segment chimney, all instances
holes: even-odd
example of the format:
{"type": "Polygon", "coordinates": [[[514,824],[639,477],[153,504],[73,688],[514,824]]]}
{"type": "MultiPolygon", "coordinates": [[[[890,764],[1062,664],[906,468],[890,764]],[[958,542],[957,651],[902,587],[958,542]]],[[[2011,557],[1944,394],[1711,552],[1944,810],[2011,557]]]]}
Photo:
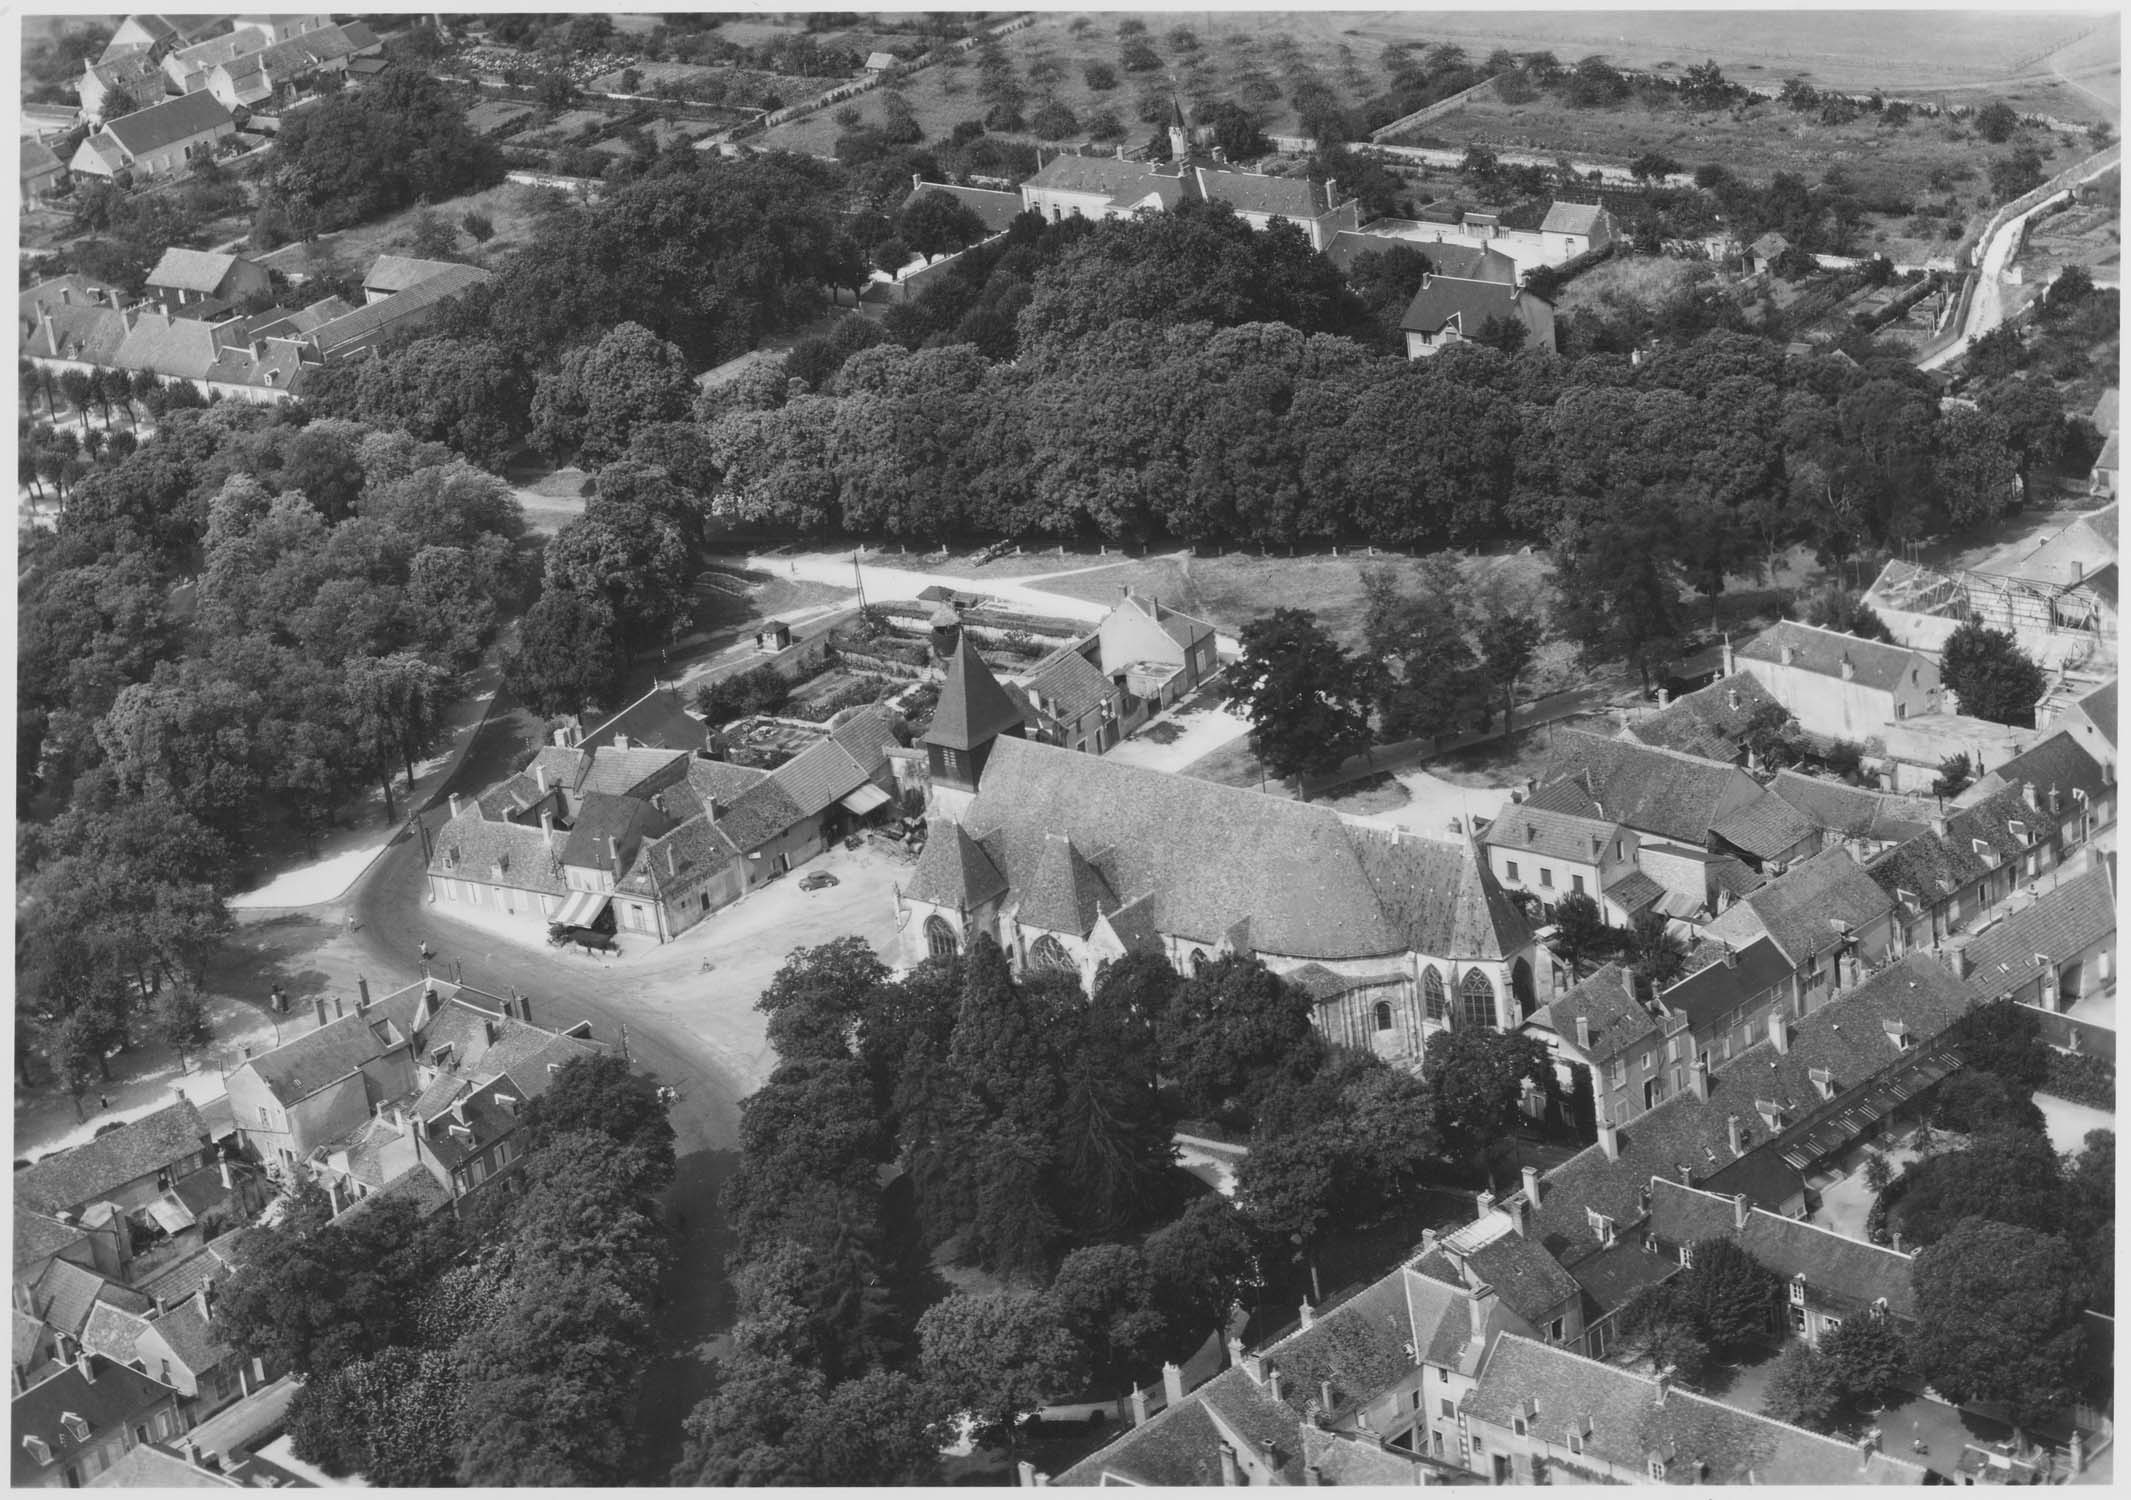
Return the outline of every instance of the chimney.
{"type": "Polygon", "coordinates": [[[1224,1442],[1219,1445],[1221,1472],[1221,1482],[1224,1487],[1237,1487],[1243,1483],[1240,1473],[1235,1448],[1224,1442]]]}
{"type": "Polygon", "coordinates": [[[610,862],[614,876],[619,879],[622,873],[622,864],[619,852],[618,839],[610,835],[608,839],[610,862]]]}
{"type": "Polygon", "coordinates": [[[1299,1320],[1301,1328],[1306,1330],[1314,1326],[1314,1309],[1311,1303],[1306,1299],[1299,1304],[1299,1320]]]}
{"type": "Polygon", "coordinates": [[[230,1160],[225,1156],[218,1158],[219,1173],[221,1185],[225,1191],[232,1190],[234,1185],[230,1160]]]}
{"type": "Polygon", "coordinates": [[[1747,1226],[1750,1209],[1750,1202],[1747,1194],[1739,1193],[1733,1196],[1733,1213],[1735,1230],[1743,1231],[1747,1226]]]}
{"type": "Polygon", "coordinates": [[[94,1384],[96,1379],[90,1352],[83,1348],[77,1357],[76,1364],[82,1378],[86,1383],[94,1384]]]}
{"type": "MultiPolygon", "coordinates": [[[[1322,1484],[1322,1474],[1319,1466],[1315,1464],[1309,1464],[1305,1466],[1304,1479],[1305,1486],[1314,1487],[1322,1484]]],[[[2075,1469],[2079,1467],[2077,1455],[2075,1454],[2075,1469]]],[[[2074,1443],[2079,1442],[2075,1431],[2074,1443]]]]}
{"type": "Polygon", "coordinates": [[[1788,666],[1793,664],[1795,655],[1794,647],[1787,642],[1780,647],[1780,659],[1782,664],[1788,666]]]}
{"type": "Polygon", "coordinates": [[[1132,1423],[1135,1428],[1144,1425],[1148,1419],[1147,1397],[1143,1391],[1135,1387],[1130,1393],[1130,1403],[1132,1418],[1132,1423]]]}
{"type": "Polygon", "coordinates": [[[335,1015],[335,1019],[345,1018],[345,1003],[342,997],[336,995],[333,1000],[335,1015]]]}
{"type": "Polygon", "coordinates": [[[1597,1123],[1597,1142],[1602,1152],[1609,1161],[1618,1161],[1620,1153],[1618,1127],[1610,1121],[1602,1120],[1597,1123]]]}
{"type": "Polygon", "coordinates": [[[327,1024],[327,1001],[325,997],[320,996],[314,999],[314,1010],[317,1024],[320,1028],[327,1024]]]}
{"type": "Polygon", "coordinates": [[[1691,1166],[1687,1163],[1675,1163],[1675,1169],[1678,1180],[1682,1186],[1693,1187],[1693,1175],[1691,1166]]]}
{"type": "Polygon", "coordinates": [[[550,807],[543,805],[540,811],[540,818],[542,830],[545,837],[552,843],[555,831],[553,813],[550,807]]]}
{"type": "Polygon", "coordinates": [[[1727,1135],[1730,1152],[1735,1157],[1744,1154],[1744,1140],[1741,1121],[1737,1113],[1732,1113],[1727,1116],[1727,1135]]]}
{"type": "Polygon", "coordinates": [[[1588,1014],[1578,1014],[1575,1018],[1575,1034],[1578,1047],[1588,1055],[1592,1046],[1591,1032],[1588,1014]]]}
{"type": "Polygon", "coordinates": [[[1872,1427],[1857,1442],[1862,1466],[1868,1466],[1873,1456],[1879,1451],[1882,1434],[1880,1427],[1872,1427]]]}
{"type": "Polygon", "coordinates": [[[1526,1198],[1533,1209],[1539,1207],[1542,1201],[1539,1169],[1528,1165],[1522,1168],[1523,1191],[1526,1198]]]}
{"type": "Polygon", "coordinates": [[[461,795],[453,791],[448,797],[450,816],[456,820],[461,814],[461,795]]]}
{"type": "Polygon", "coordinates": [[[1285,1395],[1283,1378],[1277,1367],[1267,1364],[1267,1388],[1273,1400],[1277,1402],[1284,1401],[1285,1395]]]}
{"type": "Polygon", "coordinates": [[[1948,821],[1942,811],[1931,819],[1931,827],[1934,834],[1941,839],[1949,837],[1949,828],[1948,821]]]}
{"type": "Polygon", "coordinates": [[[1739,710],[1741,705],[1741,696],[1736,687],[1727,689],[1727,705],[1729,710],[1735,712],[1739,710]]]}
{"type": "Polygon", "coordinates": [[[1656,699],[1658,708],[1662,710],[1669,706],[1671,699],[1670,690],[1661,686],[1657,691],[1656,699]]]}
{"type": "Polygon", "coordinates": [[[1668,1365],[1657,1370],[1654,1379],[1655,1388],[1653,1405],[1662,1408],[1666,1404],[1675,1371],[1674,1366],[1668,1365]]]}
{"type": "Polygon", "coordinates": [[[1521,1196],[1513,1195],[1504,1200],[1504,1208],[1511,1222],[1513,1231],[1518,1237],[1527,1239],[1531,1237],[1528,1218],[1529,1206],[1521,1196]]]}
{"type": "Polygon", "coordinates": [[[1437,1231],[1432,1228],[1423,1228],[1420,1248],[1423,1255],[1430,1253],[1436,1248],[1438,1238],[1437,1231]]]}
{"type": "Polygon", "coordinates": [[[533,1023],[530,1009],[530,997],[516,994],[518,1019],[529,1025],[533,1023]]]}
{"type": "Polygon", "coordinates": [[[1855,664],[1846,652],[1840,660],[1841,678],[1846,681],[1854,680],[1856,673],[1855,664]]]}
{"type": "Polygon", "coordinates": [[[1172,1362],[1164,1364],[1162,1371],[1166,1403],[1170,1408],[1180,1404],[1184,1398],[1184,1391],[1181,1368],[1172,1362]]]}
{"type": "Polygon", "coordinates": [[[620,751],[626,752],[632,747],[629,735],[622,732],[617,732],[614,737],[614,748],[620,751]]]}
{"type": "Polygon", "coordinates": [[[545,767],[536,763],[534,768],[536,779],[536,784],[539,790],[544,796],[548,791],[547,773],[545,767]]]}
{"type": "Polygon", "coordinates": [[[1710,1071],[1706,1056],[1699,1056],[1690,1071],[1690,1087],[1696,1099],[1704,1102],[1708,1101],[1710,1089],[1710,1071]]]}
{"type": "Polygon", "coordinates": [[[358,992],[357,1003],[358,1014],[365,1012],[371,1003],[371,997],[366,977],[359,976],[357,983],[358,992]]]}
{"type": "Polygon", "coordinates": [[[1036,1487],[1036,1472],[1032,1461],[1022,1460],[1017,1463],[1017,1474],[1019,1487],[1029,1488],[1036,1487]]]}
{"type": "Polygon", "coordinates": [[[1335,1392],[1332,1381],[1328,1378],[1319,1381],[1318,1397],[1320,1409],[1327,1419],[1336,1408],[1335,1392]]]}
{"type": "Polygon", "coordinates": [[[1791,1018],[1781,1014],[1771,1014],[1769,1027],[1770,1038],[1778,1054],[1788,1055],[1791,1043],[1791,1018]]]}
{"type": "Polygon", "coordinates": [[[1964,980],[1969,978],[1972,962],[1966,946],[1951,949],[1950,954],[1955,977],[1964,980]]]}
{"type": "Polygon", "coordinates": [[[1489,1326],[1498,1296],[1491,1285],[1484,1283],[1470,1291],[1471,1302],[1470,1325],[1473,1331],[1472,1335],[1484,1344],[1486,1331],[1489,1326]]]}
{"type": "Polygon", "coordinates": [[[1724,962],[1728,968],[1737,968],[1739,961],[1739,953],[1737,949],[1726,947],[1724,954],[1724,962]]]}
{"type": "Polygon", "coordinates": [[[1492,1192],[1487,1189],[1481,1189],[1476,1194],[1477,1217],[1483,1218],[1491,1211],[1495,1201],[1492,1192]]]}
{"type": "Polygon", "coordinates": [[[2029,809],[2035,811],[2041,811],[2041,806],[2034,782],[2029,781],[2022,784],[2022,799],[2029,809]]]}

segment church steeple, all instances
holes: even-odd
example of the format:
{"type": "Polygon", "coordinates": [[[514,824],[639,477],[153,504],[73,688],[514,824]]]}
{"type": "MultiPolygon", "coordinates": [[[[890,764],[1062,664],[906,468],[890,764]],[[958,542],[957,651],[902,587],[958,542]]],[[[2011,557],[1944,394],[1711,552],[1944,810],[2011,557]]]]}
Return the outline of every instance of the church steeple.
{"type": "Polygon", "coordinates": [[[1173,92],[1171,117],[1168,128],[1173,163],[1180,168],[1188,164],[1191,152],[1191,133],[1187,119],[1179,98],[1173,92]]]}
{"type": "MultiPolygon", "coordinates": [[[[994,742],[1001,736],[1025,737],[1025,713],[972,647],[965,629],[955,647],[930,728],[924,736],[936,804],[942,791],[974,795],[986,759],[994,742]]],[[[967,796],[943,800],[966,803],[967,796]]]]}

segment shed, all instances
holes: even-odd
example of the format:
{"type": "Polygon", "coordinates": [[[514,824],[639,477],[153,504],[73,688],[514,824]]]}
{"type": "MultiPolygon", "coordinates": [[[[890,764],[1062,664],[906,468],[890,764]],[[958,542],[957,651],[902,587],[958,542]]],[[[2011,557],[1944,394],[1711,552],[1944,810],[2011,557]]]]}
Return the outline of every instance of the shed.
{"type": "Polygon", "coordinates": [[[784,622],[772,620],[764,623],[755,634],[755,640],[759,651],[772,654],[788,649],[793,643],[792,627],[784,622]]]}

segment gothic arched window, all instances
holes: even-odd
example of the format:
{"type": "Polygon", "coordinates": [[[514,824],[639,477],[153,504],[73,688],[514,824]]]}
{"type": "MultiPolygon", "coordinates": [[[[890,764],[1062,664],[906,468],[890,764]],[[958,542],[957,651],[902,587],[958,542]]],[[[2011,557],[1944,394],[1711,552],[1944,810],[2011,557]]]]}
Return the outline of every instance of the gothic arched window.
{"type": "Polygon", "coordinates": [[[929,952],[934,958],[951,958],[959,954],[959,940],[952,926],[938,914],[927,919],[925,930],[929,952]]]}
{"type": "Polygon", "coordinates": [[[1036,968],[1074,973],[1078,973],[1078,965],[1057,937],[1045,933],[1036,939],[1029,949],[1030,965],[1036,968]]]}
{"type": "Polygon", "coordinates": [[[1447,1023],[1450,1016],[1445,988],[1441,977],[1437,970],[1431,966],[1423,969],[1423,991],[1426,1017],[1429,1021],[1447,1023]]]}
{"type": "Polygon", "coordinates": [[[1378,1001],[1374,1007],[1375,1030],[1386,1031],[1394,1028],[1393,1008],[1388,1001],[1378,1001]]]}
{"type": "Polygon", "coordinates": [[[1497,1024],[1495,987],[1484,971],[1478,968],[1469,969],[1461,983],[1461,1002],[1459,1024],[1461,1029],[1491,1029],[1497,1024]]]}
{"type": "Polygon", "coordinates": [[[1194,948],[1189,956],[1189,963],[1192,975],[1196,977],[1202,974],[1210,961],[1204,949],[1194,948]]]}

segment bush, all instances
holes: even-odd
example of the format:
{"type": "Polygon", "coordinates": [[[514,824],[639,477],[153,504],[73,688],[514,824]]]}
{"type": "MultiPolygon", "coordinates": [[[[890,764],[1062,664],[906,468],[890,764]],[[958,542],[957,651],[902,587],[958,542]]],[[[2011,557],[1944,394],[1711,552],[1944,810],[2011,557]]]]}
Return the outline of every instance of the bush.
{"type": "Polygon", "coordinates": [[[759,713],[773,714],[789,700],[791,684],[773,667],[765,664],[700,688],[695,695],[694,710],[714,726],[759,713]]]}
{"type": "Polygon", "coordinates": [[[1084,82],[1089,89],[1099,92],[1107,91],[1115,88],[1118,82],[1117,71],[1107,63],[1096,61],[1090,61],[1084,65],[1083,74],[1084,82]]]}
{"type": "Polygon", "coordinates": [[[1053,101],[1037,109],[1030,119],[1031,130],[1037,135],[1052,140],[1059,140],[1074,134],[1079,130],[1079,122],[1069,107],[1059,102],[1053,101]]]}
{"type": "Polygon", "coordinates": [[[2115,1108],[2115,1068],[2112,1060],[2092,1054],[2069,1054],[2053,1050],[2048,1055],[2047,1076],[2042,1087],[2043,1091],[2074,1103],[2111,1111],[2115,1108]]]}

